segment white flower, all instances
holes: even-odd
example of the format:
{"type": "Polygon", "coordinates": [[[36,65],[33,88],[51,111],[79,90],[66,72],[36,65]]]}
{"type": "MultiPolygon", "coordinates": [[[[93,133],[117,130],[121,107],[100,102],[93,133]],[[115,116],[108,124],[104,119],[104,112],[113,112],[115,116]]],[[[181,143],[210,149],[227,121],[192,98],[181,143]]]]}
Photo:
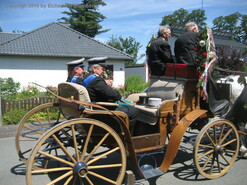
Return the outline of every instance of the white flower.
{"type": "Polygon", "coordinates": [[[209,53],[209,58],[211,58],[211,59],[216,57],[216,53],[212,51],[209,53]]]}
{"type": "Polygon", "coordinates": [[[205,46],[205,41],[203,40],[202,39],[199,43],[199,44],[201,47],[205,46]]]}

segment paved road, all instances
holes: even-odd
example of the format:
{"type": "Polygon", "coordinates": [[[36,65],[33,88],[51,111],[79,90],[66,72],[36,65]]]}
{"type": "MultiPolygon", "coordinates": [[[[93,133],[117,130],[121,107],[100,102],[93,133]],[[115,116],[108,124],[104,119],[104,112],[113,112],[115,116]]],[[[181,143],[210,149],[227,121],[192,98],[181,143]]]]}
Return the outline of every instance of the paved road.
{"type": "MultiPolygon", "coordinates": [[[[220,178],[212,180],[205,179],[200,175],[196,175],[196,174],[192,165],[192,146],[184,143],[181,146],[176,159],[167,173],[157,178],[149,180],[149,181],[136,177],[135,185],[161,185],[165,184],[174,185],[192,185],[190,184],[203,185],[246,185],[247,181],[247,160],[243,159],[238,159],[229,172],[224,176],[220,178]]],[[[0,150],[1,148],[0,157],[1,162],[0,173],[0,185],[25,185],[25,165],[20,162],[18,158],[17,154],[15,150],[15,139],[13,135],[16,128],[14,127],[10,128],[6,128],[0,127],[0,150]],[[6,129],[9,131],[7,135],[6,129]],[[12,134],[9,133],[12,132],[12,134]]],[[[159,154],[154,157],[159,160],[164,156],[161,154],[159,154]]],[[[42,179],[40,179],[40,183],[42,184],[42,179]]]]}

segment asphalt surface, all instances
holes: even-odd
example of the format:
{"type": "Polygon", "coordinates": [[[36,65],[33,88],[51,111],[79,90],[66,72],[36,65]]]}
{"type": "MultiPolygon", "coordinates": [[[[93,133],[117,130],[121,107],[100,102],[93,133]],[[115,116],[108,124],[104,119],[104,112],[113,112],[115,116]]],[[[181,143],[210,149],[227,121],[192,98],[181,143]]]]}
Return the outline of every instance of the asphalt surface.
{"type": "MultiPolygon", "coordinates": [[[[247,181],[247,171],[246,167],[247,163],[247,160],[239,158],[237,160],[230,170],[225,176],[212,180],[206,179],[200,175],[197,174],[193,165],[193,154],[192,150],[193,148],[191,144],[182,142],[178,152],[177,156],[174,161],[168,172],[156,178],[146,180],[135,175],[135,185],[161,185],[165,184],[174,185],[194,185],[192,184],[201,185],[245,185],[247,181]]],[[[26,168],[24,164],[19,160],[15,148],[15,135],[17,130],[17,126],[15,125],[13,126],[0,126],[0,159],[1,163],[0,172],[0,185],[22,185],[26,184],[25,177],[25,172],[26,168]]],[[[155,157],[159,163],[163,158],[164,154],[156,154],[155,157]]],[[[43,185],[42,180],[40,178],[40,185],[43,185]]]]}
{"type": "Polygon", "coordinates": [[[10,125],[6,126],[0,125],[0,138],[11,137],[15,137],[18,127],[18,125],[10,125]]]}

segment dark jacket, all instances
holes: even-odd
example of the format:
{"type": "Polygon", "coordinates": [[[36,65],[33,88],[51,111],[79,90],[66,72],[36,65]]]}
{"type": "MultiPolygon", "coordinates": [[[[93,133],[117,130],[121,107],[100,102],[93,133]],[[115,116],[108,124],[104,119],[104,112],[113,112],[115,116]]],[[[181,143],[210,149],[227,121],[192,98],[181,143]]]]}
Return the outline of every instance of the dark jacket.
{"type": "Polygon", "coordinates": [[[199,44],[199,33],[195,32],[187,32],[183,34],[175,41],[175,46],[174,50],[177,64],[178,63],[182,63],[194,65],[195,64],[195,60],[196,54],[195,48],[197,48],[199,44]]]}
{"type": "Polygon", "coordinates": [[[156,75],[161,76],[159,75],[164,75],[165,68],[165,64],[168,63],[173,63],[173,61],[170,46],[162,37],[158,37],[158,38],[154,40],[147,46],[147,50],[148,64],[150,68],[151,74],[152,75],[156,75]]]}
{"type": "Polygon", "coordinates": [[[112,87],[108,86],[103,78],[99,76],[97,76],[91,81],[87,88],[90,98],[92,102],[101,102],[116,101],[121,99],[121,97],[120,93],[116,90],[115,91],[112,87]]]}

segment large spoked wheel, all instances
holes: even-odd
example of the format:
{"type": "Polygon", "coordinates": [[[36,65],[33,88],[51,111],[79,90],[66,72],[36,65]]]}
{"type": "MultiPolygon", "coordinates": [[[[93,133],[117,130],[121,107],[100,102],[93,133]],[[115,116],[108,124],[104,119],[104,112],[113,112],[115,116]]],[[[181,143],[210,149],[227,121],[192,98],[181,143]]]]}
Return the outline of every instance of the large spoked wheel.
{"type": "Polygon", "coordinates": [[[232,123],[228,121],[223,119],[219,119],[211,122],[204,126],[197,137],[194,147],[194,163],[197,170],[200,174],[207,178],[212,179],[220,177],[227,173],[230,169],[234,163],[238,155],[239,147],[239,136],[236,127],[232,123]]]}
{"type": "Polygon", "coordinates": [[[38,139],[49,129],[53,126],[59,123],[61,118],[58,104],[56,103],[46,103],[36,107],[31,110],[23,117],[21,121],[20,121],[15,140],[16,145],[16,149],[20,159],[25,163],[26,163],[28,158],[29,158],[31,151],[38,139]]]}
{"type": "Polygon", "coordinates": [[[28,185],[43,184],[81,184],[85,185],[88,184],[92,185],[115,184],[121,184],[125,175],[126,167],[126,160],[127,160],[125,148],[121,139],[115,131],[107,125],[97,120],[81,118],[62,122],[48,131],[42,136],[33,149],[27,164],[26,181],[28,185]],[[49,147],[47,147],[43,144],[47,142],[51,143],[49,147]]]}

